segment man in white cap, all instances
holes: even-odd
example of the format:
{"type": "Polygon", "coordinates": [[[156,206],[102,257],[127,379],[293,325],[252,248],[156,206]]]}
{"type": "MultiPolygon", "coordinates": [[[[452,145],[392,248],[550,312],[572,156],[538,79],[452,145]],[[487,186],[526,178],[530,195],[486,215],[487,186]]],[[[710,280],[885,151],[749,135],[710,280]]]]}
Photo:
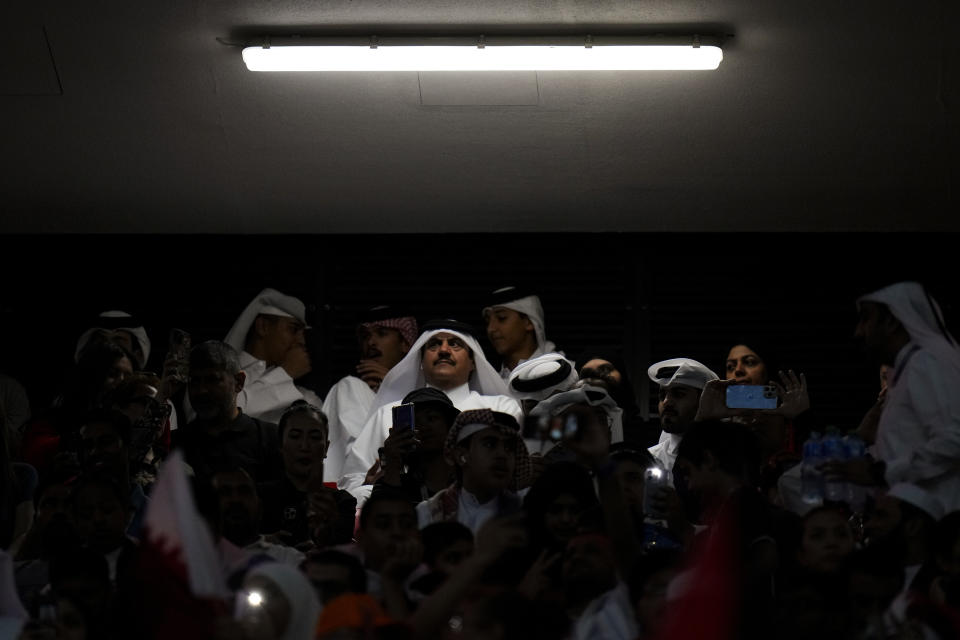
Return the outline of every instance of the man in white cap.
{"type": "Polygon", "coordinates": [[[315,406],[321,406],[323,401],[308,389],[296,386],[294,381],[310,372],[311,365],[305,342],[305,330],[309,328],[306,324],[304,303],[298,299],[267,287],[251,301],[232,326],[224,341],[240,353],[240,365],[246,376],[246,382],[237,399],[237,404],[247,415],[269,422],[277,423],[284,410],[297,400],[303,399],[315,406]]]}
{"type": "Polygon", "coordinates": [[[324,470],[324,481],[334,482],[339,480],[348,448],[360,433],[369,415],[377,392],[384,377],[409,351],[417,336],[417,322],[413,316],[388,306],[382,305],[365,311],[357,327],[357,336],[360,349],[360,360],[356,368],[356,374],[344,376],[328,391],[322,409],[328,419],[329,443],[324,470]]]}
{"type": "Polygon", "coordinates": [[[886,399],[877,429],[876,442],[870,456],[843,462],[832,462],[823,466],[825,473],[839,476],[856,483],[893,486],[899,483],[911,483],[928,492],[941,502],[947,513],[960,508],[960,355],[956,340],[947,330],[940,308],[922,285],[915,282],[900,282],[864,296],[858,300],[859,320],[855,334],[866,352],[876,363],[890,366],[886,399]]]}
{"type": "Polygon", "coordinates": [[[652,364],[648,370],[648,377],[659,386],[658,412],[662,431],[659,443],[649,448],[651,454],[666,470],[672,470],[677,456],[677,451],[685,431],[695,420],[698,410],[701,393],[708,382],[719,379],[717,375],[706,366],[695,360],[687,358],[675,358],[652,364]]]}
{"type": "Polygon", "coordinates": [[[368,494],[369,484],[360,490],[366,476],[377,461],[379,448],[383,445],[392,424],[392,407],[400,403],[404,396],[415,389],[428,386],[442,390],[460,411],[484,408],[511,414],[518,420],[522,420],[522,411],[518,402],[508,395],[505,383],[486,359],[469,326],[454,320],[447,319],[428,322],[406,356],[392,368],[383,380],[375,398],[372,411],[361,432],[348,450],[339,486],[352,492],[361,502],[368,494]]]}
{"type": "Polygon", "coordinates": [[[545,338],[544,313],[539,297],[511,286],[495,290],[482,311],[488,338],[502,360],[500,374],[504,379],[508,379],[510,373],[519,363],[543,354],[556,351],[555,345],[545,338]]]}

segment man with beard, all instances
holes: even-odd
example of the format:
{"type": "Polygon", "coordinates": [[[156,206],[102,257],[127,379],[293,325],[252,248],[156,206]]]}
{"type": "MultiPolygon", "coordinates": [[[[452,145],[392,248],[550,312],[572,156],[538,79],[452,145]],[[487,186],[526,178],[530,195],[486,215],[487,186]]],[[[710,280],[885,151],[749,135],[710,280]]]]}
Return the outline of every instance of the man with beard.
{"type": "Polygon", "coordinates": [[[384,377],[409,351],[417,336],[417,323],[414,316],[382,304],[367,311],[361,319],[357,327],[357,335],[360,351],[360,357],[355,374],[343,377],[328,392],[322,408],[328,420],[329,445],[324,470],[324,481],[339,481],[347,450],[360,433],[369,415],[376,394],[384,377]]]}
{"type": "Polygon", "coordinates": [[[102,555],[107,560],[111,582],[115,582],[119,573],[123,573],[123,567],[127,566],[136,549],[136,542],[125,535],[130,513],[130,504],[122,488],[109,478],[99,474],[92,474],[81,478],[71,496],[72,515],[78,536],[82,546],[102,555]]]}
{"type": "Polygon", "coordinates": [[[377,471],[379,448],[383,445],[392,424],[392,407],[397,404],[411,391],[428,386],[439,390],[446,394],[457,409],[462,410],[486,408],[511,414],[518,420],[522,419],[522,410],[517,400],[508,396],[505,383],[486,359],[469,326],[447,319],[428,322],[407,355],[385,377],[376,396],[372,412],[359,436],[350,448],[344,464],[340,487],[350,491],[362,501],[370,492],[362,488],[369,470],[377,471]]]}
{"type": "Polygon", "coordinates": [[[247,551],[266,555],[276,561],[297,567],[304,558],[304,554],[290,547],[269,542],[259,533],[262,514],[262,505],[252,478],[242,467],[233,466],[217,470],[212,477],[212,486],[217,496],[219,519],[218,528],[221,536],[233,544],[247,551]]]}
{"type": "Polygon", "coordinates": [[[664,469],[672,470],[684,432],[695,420],[699,406],[700,396],[707,382],[718,379],[717,375],[704,365],[690,358],[676,358],[655,363],[648,368],[648,375],[651,380],[659,385],[659,394],[658,411],[662,432],[659,443],[649,448],[649,452],[664,469]]]}
{"type": "Polygon", "coordinates": [[[859,484],[892,486],[899,483],[914,484],[941,502],[945,513],[960,509],[960,393],[960,350],[955,339],[947,330],[940,308],[922,284],[902,281],[858,299],[859,320],[854,336],[877,365],[884,364],[893,368],[888,375],[888,390],[876,432],[875,455],[846,461],[826,463],[823,467],[824,473],[859,484]]]}
{"type": "Polygon", "coordinates": [[[191,466],[198,477],[208,480],[214,467],[223,464],[223,460],[233,460],[251,472],[259,482],[265,482],[279,478],[281,471],[277,426],[248,416],[237,405],[237,397],[244,387],[246,374],[240,369],[239,353],[227,344],[217,341],[208,341],[191,349],[189,361],[188,395],[197,417],[185,427],[174,432],[173,447],[183,449],[185,461],[191,466]]]}

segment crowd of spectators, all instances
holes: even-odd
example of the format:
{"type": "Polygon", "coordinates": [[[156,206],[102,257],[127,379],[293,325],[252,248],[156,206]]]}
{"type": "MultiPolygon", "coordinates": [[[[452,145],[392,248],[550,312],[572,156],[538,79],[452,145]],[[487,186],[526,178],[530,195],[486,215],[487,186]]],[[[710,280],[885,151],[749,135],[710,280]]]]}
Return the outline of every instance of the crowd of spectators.
{"type": "Polygon", "coordinates": [[[586,640],[959,638],[960,634],[960,353],[937,304],[920,283],[900,282],[855,299],[860,321],[850,332],[881,376],[876,403],[845,433],[819,422],[803,373],[775,366],[776,347],[735,336],[714,369],[684,354],[644,366],[658,394],[659,440],[635,441],[638,405],[625,363],[598,350],[573,359],[547,338],[542,304],[535,293],[505,286],[477,307],[477,322],[443,318],[421,322],[409,311],[385,305],[370,308],[356,324],[357,367],[321,394],[303,384],[313,365],[305,345],[306,311],[301,299],[266,288],[241,311],[223,339],[192,344],[186,332],[172,331],[163,358],[151,357],[149,325],[122,311],[106,311],[78,338],[74,365],[53,405],[31,409],[13,371],[0,379],[0,639],[235,638],[241,640],[365,638],[586,640]],[[499,363],[486,360],[483,339],[497,352],[499,363]]]}

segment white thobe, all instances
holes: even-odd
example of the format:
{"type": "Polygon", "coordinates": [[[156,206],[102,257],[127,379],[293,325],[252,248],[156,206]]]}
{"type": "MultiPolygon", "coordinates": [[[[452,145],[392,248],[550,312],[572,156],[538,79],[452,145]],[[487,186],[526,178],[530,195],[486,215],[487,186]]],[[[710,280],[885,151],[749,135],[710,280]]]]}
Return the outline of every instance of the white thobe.
{"type": "Polygon", "coordinates": [[[376,394],[365,381],[354,376],[346,376],[337,382],[329,391],[323,404],[323,411],[328,420],[329,445],[324,465],[323,481],[332,482],[338,481],[341,476],[343,466],[349,447],[359,435],[370,412],[376,394]]]}
{"type": "MultiPolygon", "coordinates": [[[[384,442],[392,425],[392,407],[401,403],[394,403],[380,408],[369,417],[361,432],[348,450],[338,487],[347,490],[358,489],[363,483],[365,476],[378,457],[378,451],[384,442]]],[[[522,410],[517,400],[508,396],[500,395],[485,396],[471,390],[467,383],[459,387],[445,392],[455,407],[461,411],[483,409],[512,414],[521,424],[523,419],[522,410]]],[[[357,493],[351,491],[360,501],[369,495],[369,491],[357,493]]]]}
{"type": "MultiPolygon", "coordinates": [[[[485,503],[480,503],[476,496],[460,487],[458,501],[457,522],[466,526],[474,535],[486,521],[498,514],[500,506],[500,496],[498,495],[485,503]]],[[[422,529],[428,525],[433,523],[431,511],[427,500],[417,504],[418,527],[422,529]]]]}
{"type": "Polygon", "coordinates": [[[960,509],[960,391],[947,383],[950,377],[941,374],[941,364],[932,353],[913,343],[907,343],[896,356],[884,407],[877,430],[876,455],[886,463],[885,479],[889,486],[904,482],[915,484],[941,501],[947,513],[960,509]]]}
{"type": "Polygon", "coordinates": [[[298,387],[288,373],[280,366],[268,367],[265,361],[256,358],[244,350],[240,356],[240,366],[246,376],[243,390],[237,395],[237,405],[245,414],[266,422],[277,423],[285,409],[289,407],[294,401],[302,399],[319,408],[324,402],[313,392],[303,387],[298,387]]]}
{"type": "Polygon", "coordinates": [[[628,589],[623,582],[619,582],[615,588],[601,595],[592,601],[573,624],[572,640],[634,640],[640,635],[628,589]]]}
{"type": "Polygon", "coordinates": [[[674,466],[678,449],[682,440],[682,434],[674,434],[663,431],[658,444],[648,448],[648,452],[667,470],[672,470],[674,466]]]}

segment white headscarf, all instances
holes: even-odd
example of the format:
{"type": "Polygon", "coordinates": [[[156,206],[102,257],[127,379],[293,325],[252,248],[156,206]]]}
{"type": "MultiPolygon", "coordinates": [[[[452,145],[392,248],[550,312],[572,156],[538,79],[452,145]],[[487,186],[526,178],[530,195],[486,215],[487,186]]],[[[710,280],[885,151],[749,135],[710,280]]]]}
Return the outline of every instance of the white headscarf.
{"type": "Polygon", "coordinates": [[[919,282],[899,282],[857,299],[858,309],[861,302],[872,302],[886,305],[894,317],[901,322],[912,341],[933,355],[940,361],[950,364],[952,369],[960,375],[960,351],[953,336],[948,332],[939,306],[919,282]]]}
{"type": "Polygon", "coordinates": [[[675,358],[652,364],[648,369],[648,375],[651,380],[663,388],[675,384],[680,384],[702,390],[709,381],[720,379],[714,372],[700,362],[687,358],[675,358]]]}
{"type": "Polygon", "coordinates": [[[622,442],[623,438],[622,410],[604,388],[585,385],[577,388],[555,394],[537,404],[530,412],[530,416],[555,416],[570,406],[577,404],[585,404],[589,406],[601,406],[611,419],[611,443],[622,442]]]}
{"type": "Polygon", "coordinates": [[[558,353],[547,353],[522,362],[515,367],[511,372],[507,382],[509,392],[514,398],[541,401],[558,391],[566,390],[578,380],[578,375],[574,363],[558,353]]]}
{"type": "Polygon", "coordinates": [[[82,352],[97,331],[125,331],[131,333],[139,343],[142,354],[142,360],[138,358],[138,368],[143,369],[149,359],[151,348],[151,343],[143,326],[117,326],[121,319],[128,318],[133,319],[132,315],[126,312],[117,310],[111,310],[100,313],[98,318],[111,320],[108,327],[99,326],[90,328],[79,337],[75,351],[75,362],[79,362],[82,352]]]}
{"type": "Polygon", "coordinates": [[[245,349],[247,335],[257,316],[263,314],[294,318],[306,324],[304,303],[297,298],[283,294],[273,288],[265,288],[247,306],[234,323],[224,340],[228,344],[242,353],[245,349]]]}
{"type": "MultiPolygon", "coordinates": [[[[483,309],[482,314],[484,319],[493,308],[502,307],[516,311],[525,315],[530,319],[534,326],[538,349],[542,352],[556,352],[556,345],[545,338],[544,313],[539,296],[531,295],[511,301],[496,304],[483,309]]],[[[499,293],[504,290],[496,290],[494,294],[499,293]]]]}
{"type": "Polygon", "coordinates": [[[469,388],[481,395],[508,395],[507,387],[500,375],[487,360],[478,342],[470,335],[450,329],[440,328],[422,333],[402,360],[389,371],[382,381],[371,408],[371,415],[382,407],[399,403],[409,392],[427,386],[421,365],[421,350],[428,340],[438,333],[449,333],[463,340],[473,352],[475,369],[469,376],[469,388]]]}
{"type": "Polygon", "coordinates": [[[278,640],[313,640],[317,621],[321,611],[321,607],[313,587],[304,574],[296,568],[280,563],[266,562],[258,565],[248,572],[247,576],[261,575],[275,583],[287,599],[290,606],[290,617],[284,633],[278,640]]]}

